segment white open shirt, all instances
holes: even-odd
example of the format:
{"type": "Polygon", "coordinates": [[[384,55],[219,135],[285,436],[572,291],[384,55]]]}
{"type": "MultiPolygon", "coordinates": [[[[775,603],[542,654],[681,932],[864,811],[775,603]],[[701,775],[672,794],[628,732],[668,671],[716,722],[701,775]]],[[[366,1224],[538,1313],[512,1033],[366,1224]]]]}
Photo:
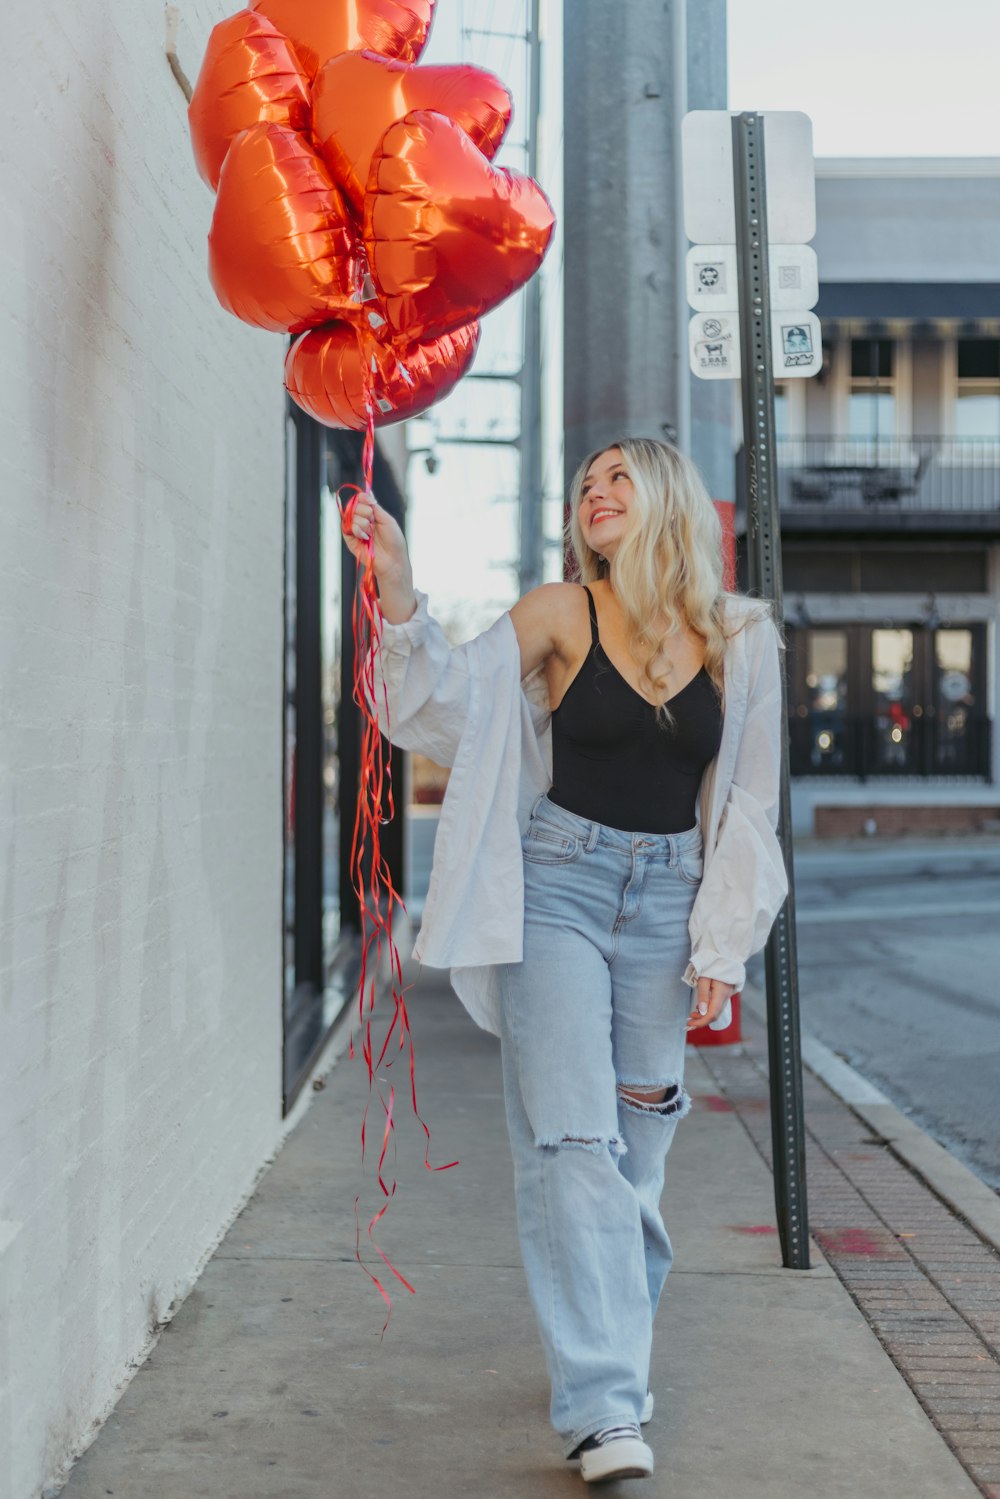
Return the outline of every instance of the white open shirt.
{"type": "MultiPolygon", "coordinates": [[[[428,610],[426,594],[416,591],[418,607],[408,622],[384,625],[380,663],[386,691],[377,705],[381,726],[392,742],[452,768],[438,823],[432,871],[413,957],[431,966],[450,969],[453,987],[477,1024],[499,1034],[496,965],[523,959],[524,892],[521,841],[534,800],[552,785],[550,712],[542,667],[521,682],[519,644],[508,612],[474,640],[453,648],[428,610]]],[[[762,947],[787,893],[786,869],[777,836],[782,708],[780,645],[775,625],[756,600],[727,595],[725,612],[724,711],[720,748],[703,775],[697,812],[704,845],[704,874],[690,917],[691,956],[683,979],[694,988],[700,975],[723,980],[737,990],[745,983],[745,960],[762,947]]]]}

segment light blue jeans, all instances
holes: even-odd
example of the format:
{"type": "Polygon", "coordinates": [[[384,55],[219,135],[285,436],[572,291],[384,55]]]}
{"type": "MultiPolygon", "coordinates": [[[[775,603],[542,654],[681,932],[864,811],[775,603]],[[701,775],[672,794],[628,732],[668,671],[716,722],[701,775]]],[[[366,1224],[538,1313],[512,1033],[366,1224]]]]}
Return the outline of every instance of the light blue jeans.
{"type": "Polygon", "coordinates": [[[639,1419],[648,1384],[653,1317],[673,1254],[660,1209],[665,1159],[678,1122],[690,1105],[682,1084],[687,1021],[694,993],[681,979],[689,956],[688,919],[703,871],[700,829],[670,835],[624,832],[571,814],[542,795],[536,802],[522,842],[525,880],[524,960],[500,967],[505,1102],[515,1168],[518,1226],[524,1265],[543,1340],[552,1387],[551,1419],[569,1455],[585,1437],[606,1426],[639,1419]],[[659,1105],[638,1105],[621,1096],[624,1090],[667,1090],[659,1105]]]}

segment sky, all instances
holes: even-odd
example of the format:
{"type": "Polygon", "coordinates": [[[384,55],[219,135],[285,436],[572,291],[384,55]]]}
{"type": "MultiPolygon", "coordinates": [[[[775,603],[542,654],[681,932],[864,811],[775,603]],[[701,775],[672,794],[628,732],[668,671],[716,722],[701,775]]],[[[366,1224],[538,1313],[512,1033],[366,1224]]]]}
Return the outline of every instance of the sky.
{"type": "MultiPolygon", "coordinates": [[[[729,107],[803,111],[812,118],[816,156],[1000,156],[1000,0],[836,0],[835,7],[818,0],[729,0],[729,107]]],[[[516,429],[517,387],[465,380],[450,398],[431,409],[429,421],[411,425],[410,446],[436,449],[437,472],[429,475],[420,452],[411,460],[409,538],[417,585],[430,594],[432,610],[465,638],[491,622],[516,596],[517,461],[514,450],[457,445],[446,439],[478,432],[501,437],[516,429]]],[[[440,0],[425,62],[471,61],[500,75],[515,97],[515,120],[500,160],[513,169],[524,169],[520,123],[526,106],[525,50],[514,34],[526,28],[527,0],[440,0]]],[[[561,245],[558,228],[543,269],[543,313],[548,356],[545,481],[549,536],[555,541],[561,509],[562,461],[559,444],[561,245]]],[[[558,209],[560,196],[559,35],[562,0],[542,0],[543,29],[549,32],[543,93],[544,128],[539,179],[558,209]]],[[[486,318],[475,373],[517,368],[521,304],[516,297],[486,318]]],[[[549,576],[558,576],[559,551],[549,548],[549,576]]]]}
{"type": "Polygon", "coordinates": [[[834,6],[817,0],[729,0],[729,45],[730,108],[797,109],[812,117],[816,156],[1000,155],[1000,111],[997,104],[997,80],[1000,63],[1000,2],[994,0],[837,0],[834,6]]]}
{"type": "MultiPolygon", "coordinates": [[[[497,439],[518,433],[519,388],[510,381],[465,380],[453,394],[430,409],[429,421],[410,423],[410,448],[434,448],[436,473],[427,474],[425,457],[420,453],[410,462],[408,535],[416,585],[429,593],[432,610],[455,638],[468,638],[491,623],[516,597],[518,458],[515,448],[470,446],[452,439],[478,433],[497,439]]],[[[423,60],[434,64],[466,62],[486,68],[504,80],[514,99],[514,119],[496,162],[516,171],[526,171],[524,122],[528,108],[527,49],[523,40],[528,24],[528,0],[439,0],[434,25],[423,60]]],[[[550,536],[558,530],[561,508],[562,462],[560,438],[561,248],[559,225],[561,155],[559,31],[561,0],[542,0],[543,31],[549,34],[544,51],[539,179],[556,208],[557,227],[542,268],[543,341],[549,356],[545,421],[545,480],[550,536]]],[[[473,374],[516,371],[521,360],[521,296],[514,297],[483,319],[481,340],[473,374]]],[[[561,554],[554,546],[549,552],[549,577],[560,576],[561,554]]]]}

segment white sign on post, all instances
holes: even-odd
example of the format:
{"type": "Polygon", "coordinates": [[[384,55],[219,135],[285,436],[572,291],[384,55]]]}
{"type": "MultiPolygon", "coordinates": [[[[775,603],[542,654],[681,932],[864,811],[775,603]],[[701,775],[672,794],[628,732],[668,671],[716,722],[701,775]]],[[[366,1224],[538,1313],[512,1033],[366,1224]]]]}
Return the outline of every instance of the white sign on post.
{"type": "MultiPolygon", "coordinates": [[[[688,238],[695,241],[686,258],[686,298],[696,313],[689,323],[689,355],[692,372],[704,379],[740,378],[739,290],[733,158],[733,115],[725,111],[691,111],[682,122],[684,223],[688,238]]],[[[815,235],[816,219],[811,120],[804,113],[763,111],[767,197],[768,261],[767,281],[771,314],[772,365],[775,379],[801,378],[816,375],[823,366],[820,322],[812,310],[819,297],[817,254],[806,242],[815,235]]]]}
{"type": "MultiPolygon", "coordinates": [[[[687,299],[692,308],[701,311],[734,308],[738,302],[736,244],[698,244],[687,251],[686,264],[687,299]]],[[[819,297],[817,256],[811,246],[771,244],[769,248],[770,301],[773,310],[812,308],[819,297]]]]}
{"type": "MultiPolygon", "coordinates": [[[[736,229],[733,178],[732,113],[712,110],[688,112],[682,122],[684,229],[692,242],[736,244],[736,229]]],[[[760,117],[764,123],[768,229],[769,239],[777,244],[797,244],[813,240],[816,229],[815,178],[812,145],[812,123],[808,116],[798,111],[762,111],[760,117]]]]}
{"type": "MultiPolygon", "coordinates": [[[[689,347],[690,365],[694,373],[704,379],[731,379],[740,377],[741,340],[738,312],[731,309],[697,313],[689,322],[689,347]]],[[[772,312],[772,365],[775,379],[803,378],[818,374],[822,367],[823,352],[819,319],[810,310],[772,312]]]]}
{"type": "Polygon", "coordinates": [[[807,309],[814,307],[819,297],[818,262],[816,253],[811,246],[802,244],[779,244],[771,242],[769,246],[769,282],[770,304],[772,310],[807,309]]]}
{"type": "Polygon", "coordinates": [[[772,361],[774,377],[781,380],[813,376],[821,371],[823,358],[820,321],[812,311],[772,311],[772,361]]]}
{"type": "Polygon", "coordinates": [[[736,244],[697,244],[687,252],[685,267],[687,300],[692,307],[700,311],[714,310],[718,308],[731,309],[738,304],[736,244]]]}
{"type": "Polygon", "coordinates": [[[739,377],[740,365],[740,334],[738,313],[731,311],[710,314],[700,313],[691,319],[689,326],[689,350],[691,366],[695,373],[706,379],[730,379],[739,377]]]}

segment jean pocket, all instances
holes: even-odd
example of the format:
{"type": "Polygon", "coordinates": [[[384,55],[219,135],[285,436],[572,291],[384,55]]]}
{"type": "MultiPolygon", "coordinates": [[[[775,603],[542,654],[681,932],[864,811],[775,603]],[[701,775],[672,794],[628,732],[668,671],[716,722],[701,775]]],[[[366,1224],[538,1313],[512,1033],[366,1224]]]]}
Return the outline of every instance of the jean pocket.
{"type": "Polygon", "coordinates": [[[678,870],[682,880],[686,883],[694,886],[699,885],[703,877],[704,869],[704,857],[702,845],[681,849],[678,855],[678,870]]]}
{"type": "Polygon", "coordinates": [[[525,859],[534,863],[555,865],[572,863],[581,856],[582,846],[580,839],[565,830],[533,818],[522,840],[522,850],[525,859]]]}

